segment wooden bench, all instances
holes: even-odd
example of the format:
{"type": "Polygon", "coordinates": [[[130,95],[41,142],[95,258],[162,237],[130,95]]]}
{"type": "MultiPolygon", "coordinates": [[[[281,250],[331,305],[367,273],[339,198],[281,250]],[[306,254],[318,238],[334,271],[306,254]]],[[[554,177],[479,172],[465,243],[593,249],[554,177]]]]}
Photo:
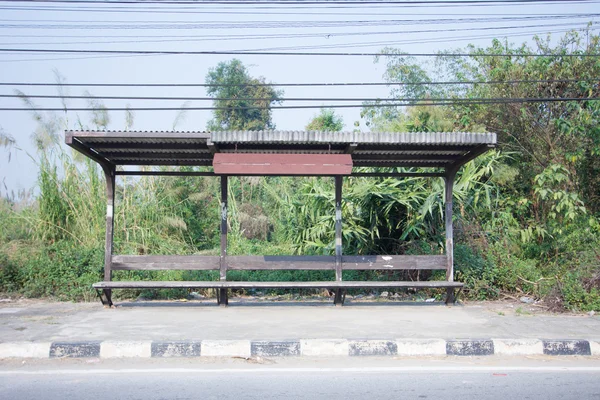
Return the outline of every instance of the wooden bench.
{"type": "MultiPolygon", "coordinates": [[[[217,302],[222,305],[228,305],[227,289],[269,288],[296,289],[321,288],[335,291],[334,303],[341,306],[344,302],[346,289],[421,288],[447,288],[446,304],[455,301],[454,291],[463,287],[463,283],[446,281],[346,281],[342,279],[329,281],[283,281],[274,282],[252,281],[237,281],[227,280],[226,272],[241,270],[336,270],[336,256],[226,256],[225,278],[218,281],[106,281],[93,284],[104,305],[112,305],[111,289],[152,289],[175,288],[208,288],[217,289],[217,302]]],[[[111,270],[209,270],[222,271],[222,256],[138,256],[116,255],[112,257],[111,270]]],[[[342,256],[341,262],[342,271],[359,270],[446,270],[447,257],[443,255],[423,256],[389,255],[391,256],[342,256]]]]}

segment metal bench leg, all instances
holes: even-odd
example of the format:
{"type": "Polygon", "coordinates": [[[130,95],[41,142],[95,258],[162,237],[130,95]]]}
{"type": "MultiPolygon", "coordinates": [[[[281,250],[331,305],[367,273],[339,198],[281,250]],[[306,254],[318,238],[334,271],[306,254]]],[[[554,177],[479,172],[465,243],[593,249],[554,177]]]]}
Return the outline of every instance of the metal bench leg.
{"type": "Polygon", "coordinates": [[[228,296],[227,289],[217,289],[217,301],[220,306],[224,307],[228,305],[228,296]]]}
{"type": "Polygon", "coordinates": [[[445,300],[446,305],[450,305],[455,304],[456,301],[455,292],[454,288],[450,288],[450,286],[447,290],[446,301],[445,300]]]}
{"type": "Polygon", "coordinates": [[[334,305],[338,306],[342,306],[344,303],[346,295],[346,291],[343,289],[337,289],[335,290],[334,301],[334,305]]]}
{"type": "Polygon", "coordinates": [[[105,307],[113,307],[113,304],[111,294],[111,289],[103,289],[101,290],[96,290],[97,293],[102,303],[105,307]]]}

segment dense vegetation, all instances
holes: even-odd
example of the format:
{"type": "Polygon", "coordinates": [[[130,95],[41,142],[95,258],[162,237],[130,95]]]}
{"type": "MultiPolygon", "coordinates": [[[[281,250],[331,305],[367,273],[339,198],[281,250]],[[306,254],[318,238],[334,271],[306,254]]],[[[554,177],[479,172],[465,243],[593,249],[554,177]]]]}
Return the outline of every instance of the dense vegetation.
{"type": "MultiPolygon", "coordinates": [[[[376,108],[366,103],[356,129],[376,131],[490,131],[498,133],[500,148],[466,165],[459,173],[455,189],[456,265],[457,279],[467,284],[466,296],[477,300],[532,295],[554,309],[600,310],[600,112],[600,101],[579,99],[599,96],[600,60],[580,54],[599,54],[600,37],[590,35],[583,40],[577,33],[568,33],[556,46],[538,38],[533,46],[512,46],[495,41],[488,48],[466,48],[474,57],[458,58],[439,57],[431,66],[405,56],[399,50],[385,49],[399,54],[375,60],[387,64],[385,79],[392,83],[416,84],[392,86],[391,97],[420,99],[408,108],[376,108]],[[556,97],[573,101],[431,105],[434,98],[508,98],[556,97]],[[423,85],[435,81],[500,81],[504,84],[423,85]],[[491,56],[504,53],[518,54],[510,57],[491,56]]],[[[104,237],[104,181],[97,166],[61,146],[63,128],[73,128],[66,116],[38,114],[29,102],[39,127],[33,135],[39,151],[38,197],[4,195],[0,203],[0,287],[2,291],[34,297],[47,296],[68,300],[90,300],[93,296],[89,283],[101,279],[104,237]]],[[[211,178],[143,177],[118,179],[115,225],[116,254],[218,254],[218,182],[211,178]]],[[[251,178],[233,178],[230,187],[230,254],[331,254],[333,250],[333,181],[326,179],[251,178]]],[[[344,181],[344,253],[351,254],[433,254],[443,252],[443,183],[437,179],[395,179],[351,178],[344,181]]],[[[273,127],[270,112],[252,114],[231,112],[215,114],[208,128],[259,129],[273,127]]],[[[265,78],[252,78],[241,63],[235,59],[208,72],[207,83],[265,82],[265,78]]],[[[115,279],[216,279],[211,273],[177,271],[136,273],[120,271],[115,279]]],[[[325,274],[312,272],[244,272],[233,278],[248,279],[318,279],[325,274]]],[[[270,104],[278,101],[280,93],[250,85],[241,93],[213,91],[214,97],[271,98],[270,104]]],[[[341,130],[344,122],[331,110],[323,110],[307,125],[307,129],[341,130]]],[[[105,128],[110,122],[108,114],[98,102],[89,124],[77,119],[79,128],[105,128]]],[[[3,145],[16,150],[16,144],[8,134],[0,132],[3,145]]],[[[154,295],[168,297],[185,295],[176,291],[165,291],[154,295]]],[[[392,279],[391,273],[370,274],[370,278],[392,279]]],[[[133,125],[133,115],[129,114],[125,126],[133,125]]]]}

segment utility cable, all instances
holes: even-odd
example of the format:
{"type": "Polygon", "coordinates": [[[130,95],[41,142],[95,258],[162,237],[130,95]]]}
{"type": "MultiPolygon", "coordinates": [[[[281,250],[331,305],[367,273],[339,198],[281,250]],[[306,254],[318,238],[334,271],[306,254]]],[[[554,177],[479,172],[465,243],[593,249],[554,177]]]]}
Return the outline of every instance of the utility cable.
{"type": "Polygon", "coordinates": [[[588,53],[568,53],[556,54],[552,53],[530,54],[506,53],[394,53],[350,52],[287,52],[233,51],[184,51],[162,50],[101,50],[79,49],[32,49],[18,48],[14,49],[6,48],[0,48],[0,53],[43,53],[66,54],[116,54],[165,55],[237,55],[266,56],[362,56],[375,57],[380,56],[384,57],[388,56],[397,57],[519,57],[555,57],[559,58],[564,57],[569,58],[574,57],[593,58],[600,57],[600,54],[588,53]]]}
{"type": "Polygon", "coordinates": [[[77,107],[73,108],[63,107],[18,108],[10,107],[1,107],[0,111],[91,111],[95,110],[110,111],[179,111],[183,110],[192,111],[225,111],[257,109],[310,109],[333,108],[373,108],[392,107],[444,105],[448,106],[496,104],[525,103],[546,103],[580,101],[599,101],[600,97],[587,97],[585,98],[523,98],[493,99],[466,99],[462,100],[452,99],[448,99],[448,101],[428,101],[424,99],[414,99],[414,102],[394,103],[364,104],[341,104],[319,105],[273,106],[268,106],[226,107],[107,107],[103,106],[99,107],[89,107],[85,108],[77,107]]]}
{"type": "Polygon", "coordinates": [[[195,83],[69,83],[27,82],[0,82],[0,86],[49,86],[54,87],[58,86],[73,87],[261,87],[265,86],[282,87],[345,86],[412,86],[457,85],[486,85],[509,84],[534,83],[563,83],[586,82],[593,82],[600,83],[600,77],[595,78],[561,79],[508,80],[474,81],[463,80],[451,81],[411,82],[318,82],[296,83],[263,83],[241,84],[217,84],[195,83]]]}

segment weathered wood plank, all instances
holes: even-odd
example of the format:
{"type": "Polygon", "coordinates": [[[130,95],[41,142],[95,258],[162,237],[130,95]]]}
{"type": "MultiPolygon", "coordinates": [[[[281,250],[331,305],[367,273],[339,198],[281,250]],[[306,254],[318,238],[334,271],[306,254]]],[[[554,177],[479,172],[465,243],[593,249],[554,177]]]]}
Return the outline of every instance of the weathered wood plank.
{"type": "Polygon", "coordinates": [[[335,270],[335,256],[227,256],[228,270],[335,270]]]}
{"type": "Polygon", "coordinates": [[[201,263],[172,263],[166,262],[154,263],[150,262],[146,263],[142,262],[134,263],[112,263],[112,270],[219,270],[219,261],[217,256],[217,260],[207,260],[201,263]]]}
{"type": "Polygon", "coordinates": [[[127,264],[140,263],[179,263],[183,264],[194,263],[214,263],[218,266],[220,258],[219,256],[193,255],[112,255],[112,263],[123,263],[127,264]]]}
{"type": "MultiPolygon", "coordinates": [[[[342,281],[343,270],[342,257],[342,196],[343,176],[336,176],[335,178],[335,275],[336,281],[342,281]]],[[[334,304],[340,307],[343,303],[343,290],[339,288],[335,290],[334,304]]]]}
{"type": "Polygon", "coordinates": [[[179,256],[157,255],[149,256],[117,255],[112,257],[112,269],[115,270],[219,270],[220,266],[220,256],[199,256],[195,255],[189,256],[179,256]]]}
{"type": "Polygon", "coordinates": [[[337,281],[342,281],[342,196],[343,176],[336,176],[335,179],[335,254],[336,276],[337,281]]]}
{"type": "MultiPolygon", "coordinates": [[[[186,256],[156,255],[147,256],[141,255],[114,255],[112,259],[112,267],[116,270],[149,270],[174,269],[197,270],[220,270],[221,256],[210,256],[190,255],[186,256]]],[[[336,270],[336,256],[226,256],[227,270],[336,270]]],[[[414,256],[398,255],[380,256],[342,256],[343,269],[348,270],[407,270],[420,269],[427,270],[446,269],[447,259],[445,255],[423,256],[414,256]]]]}
{"type": "Polygon", "coordinates": [[[290,154],[248,153],[218,153],[214,155],[213,165],[214,173],[220,174],[276,175],[283,174],[297,175],[296,174],[326,175],[349,175],[352,171],[352,158],[350,154],[290,154]]]}
{"type": "MultiPolygon", "coordinates": [[[[220,281],[225,281],[226,279],[228,266],[227,253],[228,219],[228,176],[221,176],[221,186],[220,184],[221,194],[220,217],[220,229],[221,233],[220,240],[220,281]]],[[[220,289],[218,296],[218,303],[221,305],[226,306],[228,302],[228,294],[226,289],[220,289]]]]}
{"type": "MultiPolygon", "coordinates": [[[[114,172],[115,172],[115,168],[101,163],[105,175],[106,181],[107,204],[106,213],[105,251],[104,266],[104,281],[112,281],[112,261],[114,234],[114,217],[115,195],[115,184],[116,180],[114,172]]],[[[102,300],[105,305],[112,306],[112,299],[111,289],[106,289],[103,294],[102,300]]]]}
{"type": "Polygon", "coordinates": [[[93,284],[94,288],[99,289],[110,288],[115,289],[138,288],[217,288],[232,289],[255,288],[361,288],[442,288],[453,287],[458,288],[463,286],[463,283],[458,282],[436,281],[419,281],[415,282],[407,281],[325,281],[299,282],[260,282],[238,281],[114,281],[110,282],[100,282],[93,284]]]}
{"type": "Polygon", "coordinates": [[[445,226],[446,248],[445,247],[446,255],[446,281],[453,281],[454,277],[453,244],[453,194],[454,180],[457,172],[457,168],[454,168],[447,171],[447,175],[445,179],[445,226]]]}
{"type": "Polygon", "coordinates": [[[375,256],[342,256],[343,270],[435,270],[446,269],[446,255],[413,256],[409,255],[379,255],[375,256]]]}

